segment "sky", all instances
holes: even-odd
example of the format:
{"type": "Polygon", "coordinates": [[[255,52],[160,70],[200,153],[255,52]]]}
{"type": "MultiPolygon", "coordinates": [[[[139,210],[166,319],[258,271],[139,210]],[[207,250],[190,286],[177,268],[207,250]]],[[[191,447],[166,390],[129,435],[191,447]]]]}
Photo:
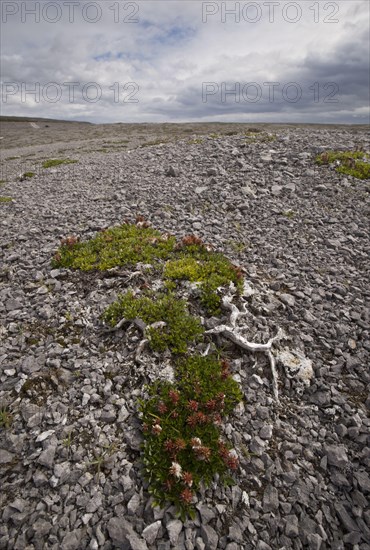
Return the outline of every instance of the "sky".
{"type": "Polygon", "coordinates": [[[1,114],[88,121],[96,123],[125,122],[278,122],[369,124],[370,22],[370,2],[366,0],[301,0],[291,1],[269,0],[242,1],[160,0],[117,1],[62,0],[1,0],[1,114]]]}

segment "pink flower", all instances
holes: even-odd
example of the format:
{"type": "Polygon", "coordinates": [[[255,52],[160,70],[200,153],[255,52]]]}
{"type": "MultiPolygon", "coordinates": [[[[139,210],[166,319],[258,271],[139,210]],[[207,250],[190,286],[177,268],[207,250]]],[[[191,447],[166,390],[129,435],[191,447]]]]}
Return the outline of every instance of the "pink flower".
{"type": "Polygon", "coordinates": [[[158,410],[160,414],[165,414],[168,410],[168,409],[165,403],[161,402],[158,405],[158,410]]]}
{"type": "Polygon", "coordinates": [[[173,404],[176,405],[178,402],[180,398],[180,396],[178,392],[174,390],[170,390],[169,393],[169,397],[173,404]]]}
{"type": "Polygon", "coordinates": [[[203,460],[208,461],[211,455],[211,450],[209,447],[203,446],[199,446],[194,448],[194,453],[195,451],[196,456],[199,460],[203,460]]]}
{"type": "Polygon", "coordinates": [[[191,473],[189,472],[184,472],[182,475],[182,479],[185,484],[189,487],[191,487],[193,483],[193,478],[191,473]]]}
{"type": "Polygon", "coordinates": [[[180,497],[181,499],[184,503],[189,504],[191,503],[193,497],[193,493],[192,492],[189,488],[186,488],[181,492],[180,497]]]}

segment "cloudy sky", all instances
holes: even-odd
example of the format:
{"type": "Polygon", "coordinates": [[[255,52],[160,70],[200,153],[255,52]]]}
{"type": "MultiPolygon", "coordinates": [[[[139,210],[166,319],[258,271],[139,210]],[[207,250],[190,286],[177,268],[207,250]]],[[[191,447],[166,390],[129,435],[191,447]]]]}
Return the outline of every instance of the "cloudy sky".
{"type": "Polygon", "coordinates": [[[294,1],[262,0],[233,2],[190,0],[143,0],[132,1],[99,0],[11,1],[1,0],[1,110],[3,115],[35,116],[96,122],[176,122],[195,121],[357,123],[369,123],[369,0],[300,0],[294,1]]]}

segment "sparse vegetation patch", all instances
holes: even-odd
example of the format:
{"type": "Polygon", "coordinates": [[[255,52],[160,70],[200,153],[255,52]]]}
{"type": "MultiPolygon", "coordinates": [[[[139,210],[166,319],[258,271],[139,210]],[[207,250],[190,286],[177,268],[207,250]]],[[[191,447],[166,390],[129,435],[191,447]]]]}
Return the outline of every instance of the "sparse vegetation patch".
{"type": "Polygon", "coordinates": [[[77,160],[65,159],[50,159],[46,161],[45,160],[42,164],[42,167],[46,169],[49,168],[65,164],[73,164],[78,162],[77,160]]]}
{"type": "Polygon", "coordinates": [[[26,179],[30,179],[34,177],[36,175],[35,172],[33,172],[29,171],[24,173],[20,176],[20,180],[23,181],[26,179]]]}
{"type": "Polygon", "coordinates": [[[10,411],[8,406],[0,406],[0,429],[9,429],[13,421],[13,416],[10,411]]]}
{"type": "Polygon", "coordinates": [[[327,151],[322,153],[316,157],[316,163],[319,165],[327,165],[336,164],[336,171],[343,174],[350,175],[358,179],[370,179],[370,155],[362,151],[327,151]]]}
{"type": "Polygon", "coordinates": [[[124,225],[108,229],[99,233],[95,238],[81,243],[77,237],[71,236],[63,240],[60,247],[53,260],[53,266],[80,269],[86,271],[96,269],[105,270],[118,266],[134,265],[139,262],[149,263],[168,256],[174,248],[176,239],[168,234],[163,234],[149,227],[139,227],[135,225],[125,224],[124,225]]]}
{"type": "Polygon", "coordinates": [[[144,460],[145,475],[149,482],[149,490],[158,505],[163,506],[168,502],[174,503],[184,520],[187,514],[194,518],[193,504],[195,494],[201,483],[209,485],[217,473],[224,483],[233,483],[228,471],[238,469],[238,458],[236,453],[221,436],[222,418],[230,412],[243,397],[236,382],[231,378],[228,363],[213,356],[195,356],[189,357],[178,363],[176,383],[172,384],[164,382],[155,384],[149,389],[149,399],[141,403],[141,410],[143,417],[143,429],[145,437],[144,460]]]}
{"type": "Polygon", "coordinates": [[[133,320],[137,318],[143,321],[146,326],[145,332],[152,349],[156,351],[164,351],[168,349],[175,353],[184,353],[187,351],[188,343],[193,341],[199,337],[204,331],[198,319],[187,312],[186,301],[177,299],[174,294],[162,295],[158,294],[152,298],[147,296],[136,297],[129,291],[110,306],[103,315],[103,319],[113,326],[117,324],[121,319],[133,320]]]}
{"type": "Polygon", "coordinates": [[[221,300],[220,296],[217,292],[218,287],[227,286],[232,282],[241,289],[242,283],[242,275],[239,269],[235,266],[222,254],[208,251],[205,247],[197,245],[193,245],[189,247],[185,247],[179,259],[171,260],[167,262],[164,270],[164,278],[172,280],[188,280],[195,283],[200,283],[201,299],[202,303],[211,314],[219,313],[221,300]]]}
{"type": "Polygon", "coordinates": [[[261,143],[266,143],[271,142],[276,140],[276,135],[274,134],[265,132],[256,128],[254,128],[245,132],[245,135],[246,143],[252,143],[256,142],[261,143]]]}
{"type": "Polygon", "coordinates": [[[78,237],[71,236],[64,239],[52,262],[54,266],[85,270],[105,270],[117,266],[129,266],[137,268],[138,263],[152,266],[151,272],[161,279],[160,291],[153,291],[147,282],[143,288],[128,291],[111,304],[101,316],[114,332],[127,323],[136,325],[143,334],[143,339],[136,349],[135,360],[139,362],[139,355],[147,342],[154,352],[170,352],[185,359],[175,364],[176,383],[158,382],[148,388],[149,398],[141,402],[144,438],[144,471],[149,483],[149,489],[160,506],[168,502],[176,505],[182,517],[193,514],[193,499],[202,482],[208,486],[217,473],[222,481],[232,481],[228,471],[238,469],[238,456],[221,436],[222,417],[231,412],[242,396],[237,384],[231,377],[229,364],[213,356],[192,355],[195,344],[204,342],[204,328],[199,317],[190,313],[187,301],[179,295],[182,290],[181,280],[199,284],[201,304],[212,314],[220,311],[222,291],[232,283],[239,291],[243,284],[242,271],[220,253],[214,251],[195,235],[187,235],[177,242],[173,236],[155,230],[139,216],[136,225],[126,224],[100,232],[96,237],[86,242],[80,242],[78,237]]]}

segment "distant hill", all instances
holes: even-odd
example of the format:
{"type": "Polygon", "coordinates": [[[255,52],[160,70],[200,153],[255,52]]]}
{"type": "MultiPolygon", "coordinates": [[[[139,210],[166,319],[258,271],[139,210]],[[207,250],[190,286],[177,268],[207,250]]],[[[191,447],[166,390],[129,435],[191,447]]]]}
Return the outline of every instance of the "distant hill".
{"type": "Polygon", "coordinates": [[[92,124],[93,123],[82,121],[74,121],[58,119],[45,118],[41,117],[30,117],[8,116],[1,116],[0,114],[0,123],[3,122],[43,122],[66,123],[90,124],[92,124]]]}

